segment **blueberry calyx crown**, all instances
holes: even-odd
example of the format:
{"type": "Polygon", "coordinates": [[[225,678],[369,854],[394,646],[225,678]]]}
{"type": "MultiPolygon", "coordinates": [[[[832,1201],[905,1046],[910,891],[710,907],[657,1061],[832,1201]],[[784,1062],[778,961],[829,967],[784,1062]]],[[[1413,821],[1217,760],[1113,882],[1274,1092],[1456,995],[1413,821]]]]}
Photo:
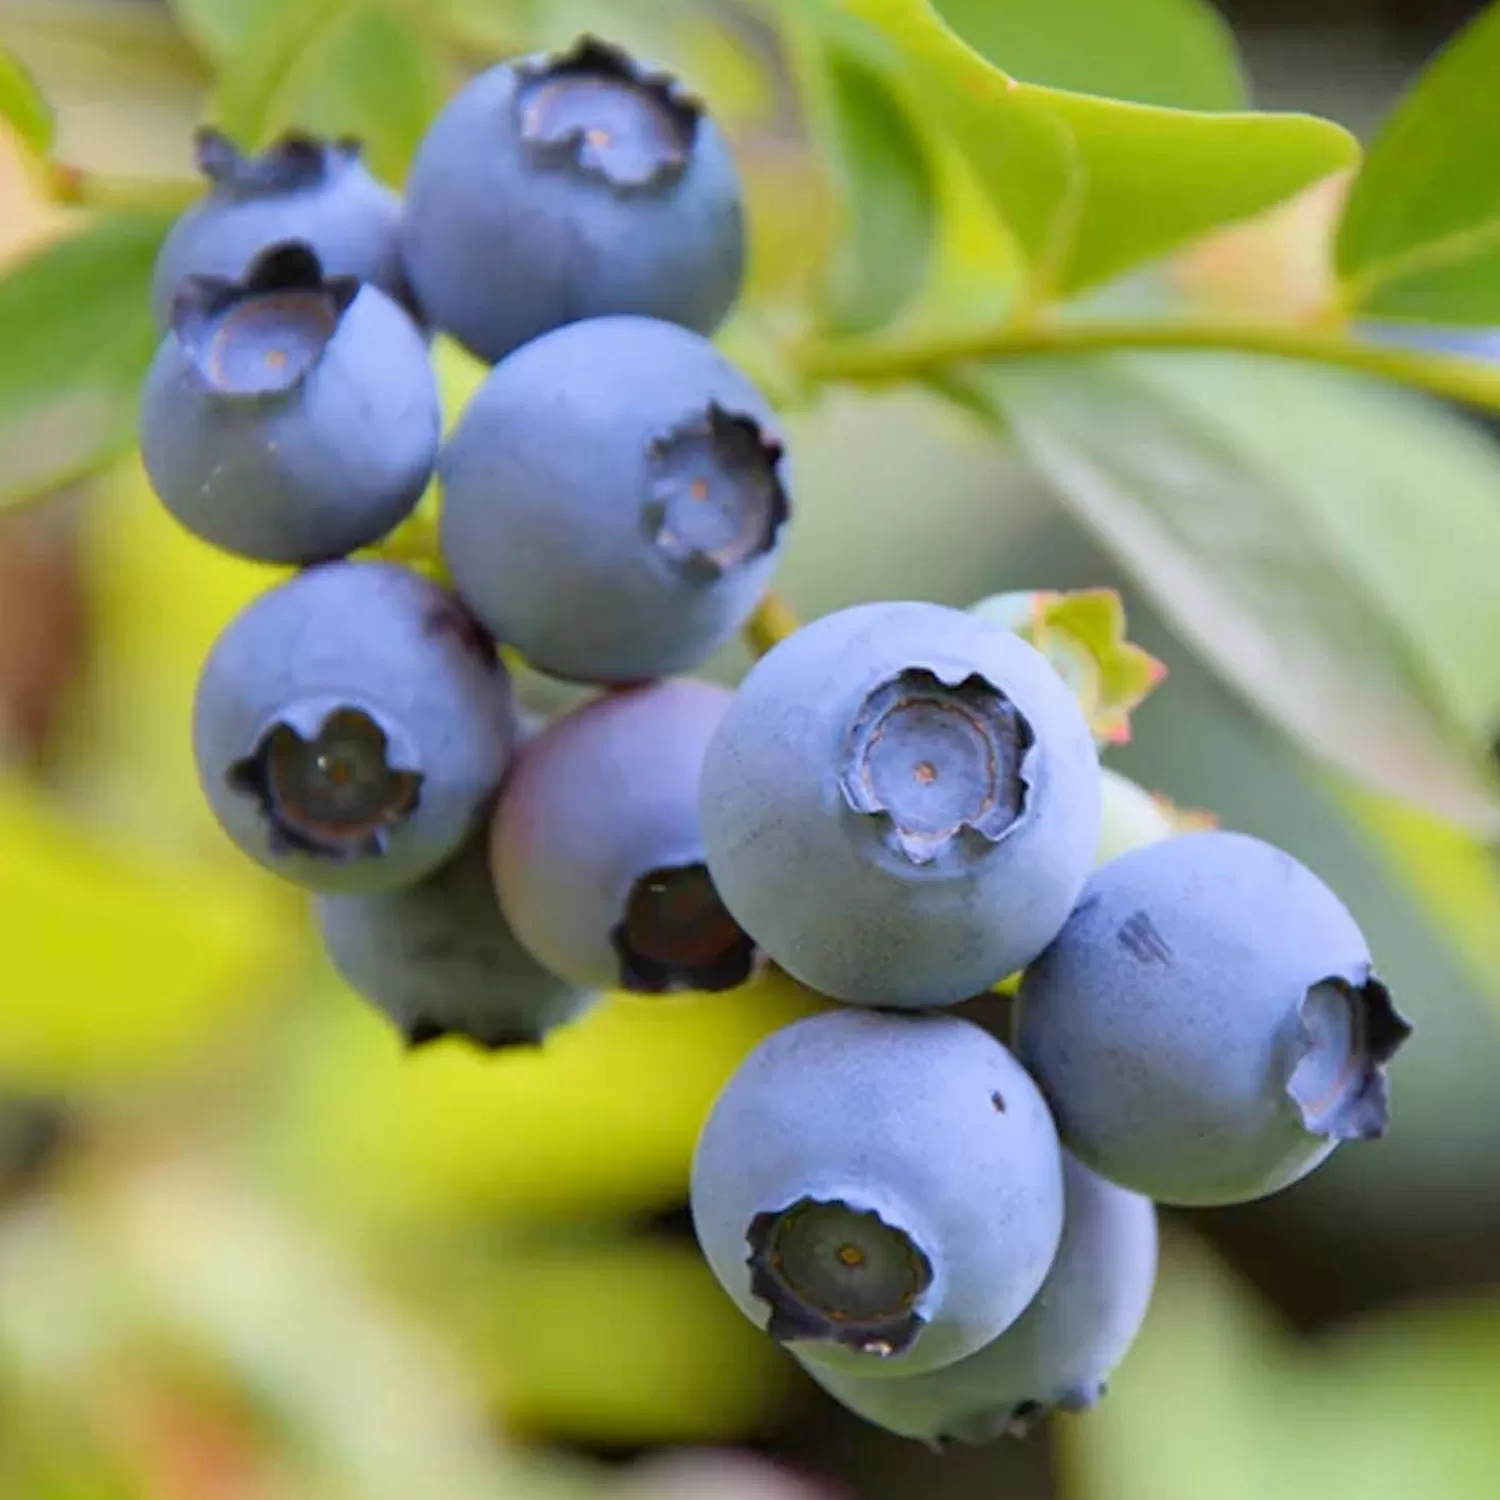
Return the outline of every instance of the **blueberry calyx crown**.
{"type": "Polygon", "coordinates": [[[758,1213],[747,1228],[752,1294],[771,1308],[767,1331],[779,1341],[804,1340],[834,1343],[881,1360],[909,1349],[926,1323],[914,1307],[931,1286],[934,1274],[929,1258],[905,1231],[885,1222],[877,1212],[857,1210],[844,1202],[803,1197],[782,1210],[758,1213]]]}
{"type": "Polygon", "coordinates": [[[336,172],[360,160],[363,142],[351,136],[328,140],[302,132],[287,132],[258,154],[246,156],[227,135],[211,126],[200,127],[195,136],[195,160],[200,171],[210,180],[214,192],[243,199],[294,192],[319,185],[336,172]]]}
{"type": "Polygon", "coordinates": [[[242,282],[206,275],[188,275],[173,299],[172,330],[204,382],[221,396],[241,398],[280,395],[296,387],[319,361],[361,288],[357,278],[345,276],[326,277],[316,252],[302,241],[287,241],[270,246],[254,260],[242,282]]]}
{"type": "Polygon", "coordinates": [[[459,1028],[439,1023],[427,1018],[418,1018],[407,1026],[404,1033],[406,1045],[409,1051],[419,1051],[449,1037],[461,1036],[482,1050],[493,1053],[523,1047],[539,1047],[543,1039],[540,1030],[516,1028],[503,1030],[491,1027],[481,1034],[472,1029],[459,1028]]]}
{"type": "Polygon", "coordinates": [[[252,753],[232,765],[226,776],[231,789],[256,800],[270,825],[273,853],[299,852],[335,862],[382,855],[388,847],[389,833],[416,812],[423,778],[421,773],[391,765],[387,732],[367,713],[357,708],[340,707],[327,714],[315,731],[306,734],[283,716],[262,735],[252,753]]]}
{"type": "Polygon", "coordinates": [[[621,920],[610,934],[620,965],[620,982],[625,989],[639,993],[661,994],[688,989],[711,993],[737,988],[750,978],[759,959],[756,946],[725,909],[704,863],[699,862],[650,870],[632,883],[621,920]]]}
{"type": "Polygon", "coordinates": [[[541,157],[622,191],[662,186],[679,177],[691,158],[703,106],[668,73],[645,69],[624,51],[585,34],[568,51],[518,64],[517,112],[520,138],[541,157]]]}
{"type": "Polygon", "coordinates": [[[688,581],[708,585],[772,551],[789,516],[789,500],[779,472],[784,449],[755,419],[711,403],[705,413],[681,423],[668,434],[651,442],[648,456],[652,475],[648,499],[642,510],[642,526],[649,543],[688,581]]]}
{"type": "Polygon", "coordinates": [[[983,850],[1001,841],[1022,815],[1029,786],[1024,765],[1035,741],[1030,726],[1007,696],[976,672],[948,681],[938,670],[910,666],[878,684],[863,700],[846,735],[839,786],[852,811],[882,820],[887,846],[915,865],[928,865],[947,853],[983,850]]]}
{"type": "Polygon", "coordinates": [[[1384,1068],[1412,1033],[1413,1027],[1396,1008],[1389,990],[1368,968],[1360,984],[1334,975],[1310,986],[1299,1007],[1299,1050],[1285,1090],[1308,1132],[1340,1141],[1374,1139],[1384,1135],[1389,1122],[1388,1079],[1384,1068]]]}

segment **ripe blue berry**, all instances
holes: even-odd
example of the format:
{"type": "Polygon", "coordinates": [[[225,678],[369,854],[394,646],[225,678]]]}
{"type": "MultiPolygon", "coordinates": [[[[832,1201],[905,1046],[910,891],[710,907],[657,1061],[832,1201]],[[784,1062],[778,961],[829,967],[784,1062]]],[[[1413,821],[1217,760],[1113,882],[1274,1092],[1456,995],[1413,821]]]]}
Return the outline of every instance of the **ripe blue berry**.
{"type": "Polygon", "coordinates": [[[483,360],[493,363],[542,333],[578,319],[625,312],[661,318],[710,334],[738,295],[744,260],[739,181],[727,144],[700,106],[670,76],[644,68],[617,49],[586,37],[565,53],[502,64],[476,78],[445,107],[420,146],[409,176],[402,242],[408,273],[427,314],[483,360]]]}
{"type": "Polygon", "coordinates": [[[1021,1433],[1048,1410],[1085,1410],[1103,1396],[1108,1378],[1133,1343],[1149,1307],[1157,1269],[1157,1214],[1150,1200],[1105,1181],[1064,1152],[1064,1225],[1058,1253],[1037,1296],[1015,1323],[975,1354],[935,1371],[892,1379],[863,1376],[806,1361],[807,1372],[848,1409],[894,1433],[931,1442],[987,1443],[1009,1433],[1021,1433]]]}
{"type": "Polygon", "coordinates": [[[496,811],[492,857],[502,908],[517,937],[541,963],[581,985],[656,993],[685,989],[723,990],[749,979],[757,950],[720,904],[703,861],[697,791],[704,750],[731,700],[728,690],[709,683],[679,679],[599,697],[555,721],[520,752],[496,811]]]}
{"type": "Polygon", "coordinates": [[[506,768],[515,733],[510,683],[490,644],[450,594],[413,572],[391,564],[336,562],[301,573],[257,598],[226,627],[205,661],[194,706],[194,743],[200,780],[218,820],[247,855],[289,880],[320,890],[369,892],[409,885],[450,858],[483,819],[506,768]]]}
{"type": "Polygon", "coordinates": [[[1366,942],[1348,911],[1321,881],[1291,856],[1249,836],[1217,831],[1184,835],[1125,854],[1095,873],[1057,942],[1027,971],[1021,990],[1017,1047],[1055,1108],[1064,1141],[1087,1165],[1115,1181],[1167,1204],[1212,1205],[1256,1199],[1289,1185],[1321,1163],[1340,1141],[1382,1135],[1388,1119],[1384,1065],[1411,1031],[1373,971],[1366,942]]]}
{"type": "Polygon", "coordinates": [[[456,1033],[490,1049],[539,1043],[550,1030],[579,1016],[596,997],[545,969],[519,944],[500,912],[491,877],[486,840],[482,829],[453,859],[417,884],[396,891],[359,895],[322,895],[315,904],[324,949],[346,981],[387,1015],[413,1047],[456,1033]]]}
{"type": "Polygon", "coordinates": [[[243,283],[191,276],[178,293],[170,331],[148,372],[142,403],[140,432],[143,460],[155,490],[170,512],[193,533],[231,552],[262,561],[303,564],[335,558],[372,543],[409,515],[432,476],[441,433],[440,398],[423,339],[406,313],[379,290],[344,277],[326,278],[309,246],[292,243],[265,252],[243,283]]]}
{"type": "Polygon", "coordinates": [[[458,591],[494,634],[542,671],[579,681],[630,682],[691,669],[723,643],[752,611],[771,576],[788,507],[782,449],[774,416],[757,390],[702,337],[669,323],[623,316],[572,324],[531,343],[497,366],[469,405],[439,461],[444,490],[440,547],[458,591]]]}
{"type": "Polygon", "coordinates": [[[690,1190],[696,1234],[715,1274],[745,1314],[810,1362],[886,1378],[939,1368],[976,1351],[1018,1319],[1041,1285],[1059,1245],[1063,1216],[1062,1157],[1048,1110],[1028,1076],[1002,1045],[976,1026],[957,1018],[839,1010],[797,1022],[763,1041],[734,1074],[716,1101],[696,1149],[690,1190]]]}
{"type": "Polygon", "coordinates": [[[705,759],[701,811],[709,865],[727,907],[776,962],[813,989],[852,1003],[909,1008],[948,1004],[978,993],[1028,963],[1059,931],[1091,866],[1100,829],[1100,778],[1094,743],[1077,704],[1046,660],[1016,636],[960,611],[918,602],[860,605],[817,620],[774,648],[747,675],[705,759]]]}
{"type": "Polygon", "coordinates": [[[182,215],[165,239],[153,273],[152,306],[159,327],[170,327],[175,294],[189,276],[200,275],[240,282],[263,252],[275,244],[295,240],[309,243],[330,275],[372,283],[406,306],[411,304],[399,251],[400,202],[397,195],[374,179],[360,160],[360,143],[351,139],[328,141],[298,133],[286,134],[257,157],[246,159],[222,133],[205,127],[197,135],[197,161],[210,185],[209,193],[182,215]]]}

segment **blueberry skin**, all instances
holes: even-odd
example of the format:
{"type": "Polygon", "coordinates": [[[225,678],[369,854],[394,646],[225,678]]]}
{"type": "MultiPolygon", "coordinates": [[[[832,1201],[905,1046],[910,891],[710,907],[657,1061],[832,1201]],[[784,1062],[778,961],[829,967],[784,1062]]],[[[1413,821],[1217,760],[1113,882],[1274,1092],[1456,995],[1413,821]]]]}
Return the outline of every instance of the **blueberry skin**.
{"type": "Polygon", "coordinates": [[[205,661],[194,703],[194,746],[200,782],[219,822],[244,853],[281,877],[315,890],[367,893],[411,885],[452,856],[485,819],[507,766],[516,734],[509,678],[490,645],[450,594],[414,572],[382,562],[334,562],[300,573],[254,600],[224,629],[205,661]],[[357,819],[341,800],[351,787],[362,798],[357,819]],[[357,733],[343,732],[352,714],[357,733]]]}
{"type": "Polygon", "coordinates": [[[716,328],[737,297],[743,273],[744,241],[739,180],[729,148],[714,124],[668,77],[641,69],[620,51],[587,40],[559,58],[533,57],[496,66],[470,82],[441,112],[417,151],[407,183],[401,242],[408,275],[427,314],[484,361],[494,364],[531,339],[575,320],[614,314],[636,314],[665,319],[706,334],[716,328]],[[684,159],[659,154],[669,147],[684,159]]]}
{"type": "Polygon", "coordinates": [[[704,762],[701,808],[710,869],[727,907],[778,964],[813,989],[850,1003],[916,1009],[949,1004],[981,992],[1032,960],[1058,933],[1091,867],[1100,830],[1100,774],[1092,736],[1073,697],[1045,658],[1010,632],[937,604],[901,602],[861,605],[818,619],[775,647],[747,674],[704,762]],[[923,798],[954,828],[924,845],[921,834],[933,828],[923,798]],[[903,704],[924,699],[935,706],[927,720],[898,720],[903,704]],[[884,778],[886,812],[872,805],[871,790],[884,778]]]}
{"type": "Polygon", "coordinates": [[[688,679],[674,679],[598,697],[555,720],[519,753],[495,813],[491,860],[502,907],[515,933],[539,962],[579,985],[654,993],[683,988],[723,989],[747,980],[754,962],[754,947],[727,918],[708,887],[698,815],[698,782],[706,744],[728,707],[732,695],[719,685],[688,679]],[[693,908],[701,922],[652,936],[628,920],[654,872],[682,871],[677,891],[702,895],[693,908]],[[688,959],[680,968],[670,963],[663,941],[688,959]],[[641,937],[652,952],[643,955],[631,937],[641,937]]]}
{"type": "Polygon", "coordinates": [[[1292,856],[1243,834],[1210,831],[1182,835],[1122,856],[1095,873],[1057,942],[1024,975],[1017,1027],[1017,1049],[1052,1104],[1065,1144],[1092,1169],[1163,1204],[1214,1205],[1253,1200],[1284,1188],[1318,1166],[1342,1140],[1379,1136],[1387,1124],[1387,1086],[1382,1066],[1411,1032],[1373,972],[1366,940],[1340,900],[1292,856]]]}
{"type": "Polygon", "coordinates": [[[829,1338],[788,1340],[799,1359],[881,1380],[937,1369],[977,1351],[1018,1319],[1037,1292],[1057,1252],[1063,1224],[1063,1164],[1052,1119],[1032,1080],[999,1042],[969,1022],[951,1016],[915,1016],[842,1008],[795,1023],[764,1040],[737,1070],[716,1100],[697,1147],[692,1168],[691,1205],[698,1240],[715,1274],[742,1311],[761,1328],[772,1322],[768,1303],[753,1293],[746,1229],[759,1214],[781,1210],[803,1198],[839,1202],[904,1231],[926,1256],[933,1277],[915,1307],[923,1324],[906,1350],[880,1358],[829,1338]]]}
{"type": "Polygon", "coordinates": [[[143,460],[154,489],[172,515],[191,532],[226,551],[263,562],[303,564],[330,560],[373,543],[405,519],[422,497],[434,469],[442,428],[440,397],[424,339],[406,313],[377,288],[342,279],[325,282],[304,251],[282,246],[256,265],[277,259],[260,284],[190,283],[208,302],[182,294],[173,323],[148,372],[141,403],[140,436],[143,460]]]}
{"type": "Polygon", "coordinates": [[[362,895],[323,895],[314,902],[318,929],[328,958],[350,986],[383,1012],[411,1045],[420,1045],[454,1033],[489,1049],[538,1044],[549,1031],[582,1015],[598,998],[545,969],[520,945],[501,913],[492,881],[483,829],[454,858],[417,884],[397,891],[362,895]]]}
{"type": "Polygon", "coordinates": [[[689,670],[711,655],[749,616],[773,573],[788,508],[777,420],[764,398],[707,340],[667,322],[621,316],[572,324],[531,343],[497,366],[474,397],[438,460],[442,483],[441,550],[457,590],[490,630],[543,672],[580,682],[632,682],[689,670]],[[707,486],[708,505],[693,498],[697,485],[707,486]]]}
{"type": "Polygon", "coordinates": [[[1105,1181],[1063,1151],[1064,1225],[1058,1253],[1038,1294],[1018,1320],[978,1352],[933,1372],[890,1379],[853,1374],[805,1361],[807,1372],[830,1394],[856,1414],[894,1433],[932,1443],[955,1441],[978,1445],[1024,1430],[1047,1410],[1085,1410],[1103,1396],[1109,1376],[1130,1348],[1146,1316],[1156,1278],[1158,1239],[1155,1207],[1148,1199],[1105,1181]]]}
{"type": "Polygon", "coordinates": [[[348,276],[374,284],[403,305],[411,306],[398,240],[401,211],[400,198],[371,175],[360,159],[360,144],[353,140],[328,141],[294,132],[283,137],[256,158],[245,158],[222,134],[207,128],[198,133],[198,165],[209,181],[208,195],[182,213],[164,240],[153,273],[151,304],[158,328],[170,328],[175,294],[190,275],[206,275],[233,281],[242,280],[257,257],[276,243],[297,240],[311,244],[329,275],[348,276]]]}

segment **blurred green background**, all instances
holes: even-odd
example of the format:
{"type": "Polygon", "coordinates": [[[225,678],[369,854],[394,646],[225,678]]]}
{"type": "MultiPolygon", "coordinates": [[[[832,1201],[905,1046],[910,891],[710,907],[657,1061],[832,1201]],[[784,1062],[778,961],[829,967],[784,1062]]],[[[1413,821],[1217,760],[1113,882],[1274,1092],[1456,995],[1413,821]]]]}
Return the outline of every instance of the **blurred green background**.
{"type": "MultiPolygon", "coordinates": [[[[135,456],[100,437],[103,352],[149,343],[137,268],[117,246],[93,269],[88,309],[42,308],[14,341],[0,281],[0,477],[30,500],[0,515],[0,1500],[269,1500],[273,1497],[797,1496],[802,1473],[834,1495],[1084,1500],[1494,1499],[1500,1482],[1500,866],[1481,837],[1337,764],[1325,720],[1266,700],[1154,559],[1150,528],[1125,537],[1041,479],[1034,452],[939,389],[797,388],[776,351],[847,245],[848,212],[782,47],[802,12],[666,0],[298,0],[292,26],[266,24],[278,0],[0,0],[0,43],[36,78],[57,111],[55,157],[86,174],[98,201],[158,216],[190,192],[191,129],[211,109],[261,109],[264,125],[364,131],[374,168],[396,182],[421,126],[463,74],[498,56],[592,28],[676,66],[732,130],[748,178],[755,249],[751,290],[724,343],[789,401],[799,512],[780,587],[801,617],[871,596],[967,602],[1002,589],[1113,586],[1124,591],[1133,635],[1171,668],[1110,762],[1150,787],[1295,851],[1346,897],[1419,1034],[1395,1068],[1395,1129],[1270,1203],[1209,1214],[1174,1214],[1149,1327],[1100,1410],[988,1450],[936,1456],[844,1417],[732,1309],[698,1259],[683,1211],[688,1153],[710,1100],[747,1048],[806,1004],[774,983],[729,996],[612,1001],[534,1054],[485,1057],[452,1042],[409,1056],[318,958],[300,897],[254,872],[217,833],[194,784],[186,722],[197,666],[218,628],[275,574],[218,556],[177,530],[148,494],[135,456]],[[80,377],[22,423],[12,399],[35,365],[67,357],[80,377]]],[[[1311,109],[1367,135],[1425,57],[1468,13],[1430,0],[1243,0],[1227,8],[1261,105],[1311,109]]],[[[1464,589],[1500,575],[1492,531],[1458,532],[1429,506],[1463,484],[1489,520],[1500,515],[1500,450],[1479,420],[1402,395],[1433,440],[1395,459],[1383,503],[1427,520],[1401,533],[1401,559],[1454,605],[1477,659],[1500,659],[1464,589]]],[[[1106,296],[1293,320],[1320,302],[1337,181],[1248,228],[1217,234],[1106,296]]],[[[1327,621],[1317,608],[1374,520],[1339,511],[1340,473],[1316,431],[1280,454],[1329,547],[1269,561],[1279,591],[1261,614],[1298,616],[1311,659],[1327,621]]],[[[1003,304],[1014,252],[941,152],[932,189],[946,206],[931,304],[962,324],[1003,304]]],[[[77,227],[15,134],[0,127],[0,272],[77,227]]],[[[1307,370],[1189,355],[1173,377],[1237,402],[1247,379],[1290,419],[1307,370]]],[[[1202,500],[1225,508],[1200,563],[1254,569],[1253,497],[1204,484],[1202,500]]],[[[877,184],[900,177],[908,140],[877,104],[863,113],[854,169],[877,184]]],[[[902,203],[858,199],[866,236],[900,246],[902,203]]],[[[1164,491],[1200,456],[1140,432],[1164,491]]],[[[1350,714],[1339,731],[1378,759],[1389,726],[1350,714]]],[[[477,371],[444,345],[440,365],[453,411],[477,371]]],[[[1353,446],[1379,445],[1376,407],[1347,416],[1353,446]]],[[[1381,670],[1339,645],[1332,681],[1381,670]]],[[[745,665],[738,647],[713,666],[728,678],[745,665]]]]}

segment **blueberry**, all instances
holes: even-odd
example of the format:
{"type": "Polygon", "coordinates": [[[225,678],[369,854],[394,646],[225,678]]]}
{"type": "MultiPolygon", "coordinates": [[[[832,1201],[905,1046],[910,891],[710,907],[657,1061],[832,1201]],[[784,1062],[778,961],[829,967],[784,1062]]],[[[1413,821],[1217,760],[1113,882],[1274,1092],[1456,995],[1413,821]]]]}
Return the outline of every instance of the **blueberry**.
{"type": "Polygon", "coordinates": [[[244,280],[253,262],[270,246],[294,239],[310,243],[330,275],[372,283],[408,307],[411,303],[399,251],[400,202],[397,195],[374,179],[362,163],[360,142],[350,139],[330,141],[299,133],[287,133],[257,157],[245,158],[221,132],[205,127],[197,135],[197,161],[210,185],[207,195],[182,215],[165,239],[153,273],[152,306],[159,327],[170,326],[175,295],[188,276],[203,275],[231,281],[244,280]]]}
{"type": "Polygon", "coordinates": [[[543,968],[522,948],[500,912],[491,876],[486,839],[482,829],[453,859],[417,884],[400,890],[362,895],[322,895],[315,906],[324,949],[346,982],[385,1013],[413,1046],[456,1033],[490,1049],[539,1043],[550,1030],[579,1016],[596,997],[543,968]]]}
{"type": "Polygon", "coordinates": [[[704,750],[731,700],[728,690],[705,682],[679,679],[602,696],[556,720],[521,751],[502,795],[494,824],[492,859],[503,909],[517,936],[541,963],[581,985],[653,993],[684,989],[723,990],[747,981],[756,963],[756,948],[722,908],[704,863],[696,793],[704,750]]]}
{"type": "Polygon", "coordinates": [[[914,1016],[840,1009],[797,1022],[762,1041],[731,1078],[714,1105],[695,1152],[690,1193],[696,1233],[713,1271],[743,1312],[806,1360],[886,1378],[939,1368],[978,1350],[1018,1318],[1039,1289],[1058,1248],[1064,1214],[1061,1154],[1048,1110],[1028,1076],[1002,1045],[972,1023],[950,1016],[914,1016]]]}
{"type": "Polygon", "coordinates": [[[1107,1379],[1134,1341],[1148,1309],[1157,1270],[1157,1214],[1150,1200],[1106,1181],[1063,1152],[1064,1224],[1059,1251],[1036,1297],[1016,1322],[975,1354],[935,1371],[892,1379],[845,1372],[807,1361],[808,1373],[852,1412],[897,1434],[941,1444],[950,1440],[981,1445],[1007,1434],[1024,1432],[1040,1416],[1053,1409],[1077,1411],[1092,1405],[1104,1394],[1107,1379]]]}
{"type": "Polygon", "coordinates": [[[438,116],[417,152],[409,177],[401,240],[408,274],[428,315],[483,360],[493,363],[531,339],[574,320],[625,312],[663,318],[706,334],[714,331],[738,295],[744,259],[739,180],[728,146],[701,106],[669,76],[643,67],[615,48],[586,36],[566,52],[496,66],[469,83],[438,116]]]}
{"type": "Polygon", "coordinates": [[[413,572],[388,563],[336,562],[301,573],[254,600],[222,632],[203,667],[194,707],[194,739],[199,778],[225,832],[252,858],[293,882],[324,891],[371,892],[412,884],[447,860],[484,819],[506,768],[515,734],[510,682],[491,645],[450,594],[413,572]]]}
{"type": "Polygon", "coordinates": [[[1384,1065],[1411,1031],[1373,970],[1365,939],[1345,907],[1321,881],[1290,855],[1245,835],[1214,831],[1185,834],[1122,856],[1095,873],[1057,942],[1027,972],[1021,990],[1017,1047],[1052,1103],[1066,1145],[1095,1171],[1163,1203],[1209,1206],[1251,1200],[1285,1187],[1319,1165],[1341,1141],[1379,1136],[1388,1123],[1384,1065]]]}
{"type": "Polygon", "coordinates": [[[705,758],[701,814],[709,866],[727,907],[777,963],[815,990],[852,1003],[911,1008],[948,1004],[978,993],[1028,963],[1060,930],[1092,863],[1100,827],[1099,767],[1088,725],[1060,678],[1037,652],[1011,633],[957,610],[920,602],[860,605],[817,620],[774,648],[747,675],[705,758]]]}
{"type": "Polygon", "coordinates": [[[310,563],[338,557],[376,541],[406,517],[420,500],[432,474],[442,430],[439,394],[424,340],[406,313],[379,290],[345,277],[326,278],[308,246],[291,242],[266,251],[243,283],[190,276],[176,298],[172,326],[148,373],[141,408],[141,453],[155,491],[178,521],[202,538],[232,553],[271,563],[310,563]]]}
{"type": "Polygon", "coordinates": [[[528,345],[496,367],[473,399],[438,462],[444,488],[440,546],[458,591],[494,633],[542,671],[580,681],[631,682],[691,669],[721,645],[751,613],[773,571],[788,506],[781,443],[773,413],[756,389],[701,336],[659,320],[619,317],[572,324],[528,345]]]}

